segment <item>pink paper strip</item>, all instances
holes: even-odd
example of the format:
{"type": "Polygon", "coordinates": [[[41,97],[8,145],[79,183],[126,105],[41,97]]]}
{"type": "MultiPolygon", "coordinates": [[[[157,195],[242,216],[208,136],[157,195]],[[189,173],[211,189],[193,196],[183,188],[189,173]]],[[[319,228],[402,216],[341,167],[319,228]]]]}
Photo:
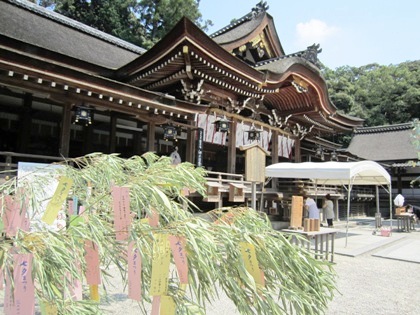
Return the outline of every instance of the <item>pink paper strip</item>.
{"type": "Polygon", "coordinates": [[[141,271],[142,265],[141,256],[139,250],[134,246],[136,245],[134,241],[129,243],[128,250],[128,296],[129,298],[137,301],[141,301],[141,271]]]}
{"type": "Polygon", "coordinates": [[[29,230],[29,221],[26,217],[27,201],[21,206],[20,202],[16,200],[11,196],[5,196],[5,208],[3,217],[3,221],[5,226],[6,234],[9,237],[14,237],[19,229],[27,231],[29,230]]]}
{"type": "Polygon", "coordinates": [[[262,285],[264,288],[265,284],[265,274],[263,270],[261,269],[260,268],[261,276],[262,285]]]}
{"type": "Polygon", "coordinates": [[[149,223],[151,227],[158,227],[159,223],[159,214],[153,207],[151,210],[151,215],[149,217],[149,223]]]}
{"type": "Polygon", "coordinates": [[[169,238],[171,248],[177,270],[179,275],[180,283],[188,284],[188,263],[186,251],[185,249],[186,241],[185,237],[181,237],[170,235],[169,238]]]}
{"type": "Polygon", "coordinates": [[[160,303],[161,297],[159,296],[153,296],[152,306],[151,315],[160,315],[160,303]]]}
{"type": "Polygon", "coordinates": [[[13,274],[14,280],[14,291],[12,292],[10,281],[6,281],[5,311],[5,315],[33,315],[35,312],[35,290],[32,278],[32,264],[33,254],[14,254],[14,270],[13,274]]]}
{"type": "Polygon", "coordinates": [[[4,288],[4,273],[2,268],[0,268],[0,290],[3,290],[4,288]]]}
{"type": "Polygon", "coordinates": [[[72,199],[68,200],[67,208],[67,212],[69,216],[74,215],[74,204],[72,199]]]}
{"type": "MultiPolygon", "coordinates": [[[[75,301],[81,301],[83,298],[83,294],[82,296],[83,290],[82,283],[81,279],[73,278],[69,273],[67,277],[68,281],[68,288],[70,295],[71,298],[75,301]]],[[[76,262],[77,274],[81,274],[80,262],[76,262]]]]}
{"type": "Polygon", "coordinates": [[[129,188],[127,187],[122,187],[114,186],[113,185],[111,195],[112,193],[114,216],[114,227],[116,234],[116,240],[127,240],[128,236],[129,229],[131,225],[130,207],[129,188]]]}
{"type": "Polygon", "coordinates": [[[4,209],[2,217],[5,230],[6,231],[7,231],[9,224],[11,220],[11,216],[12,214],[10,210],[12,203],[12,197],[8,195],[5,195],[4,198],[4,209]]]}
{"type": "Polygon", "coordinates": [[[87,284],[90,285],[97,285],[101,284],[100,271],[99,257],[99,253],[97,245],[93,242],[89,240],[85,240],[85,247],[86,272],[85,277],[86,275],[87,284]]]}

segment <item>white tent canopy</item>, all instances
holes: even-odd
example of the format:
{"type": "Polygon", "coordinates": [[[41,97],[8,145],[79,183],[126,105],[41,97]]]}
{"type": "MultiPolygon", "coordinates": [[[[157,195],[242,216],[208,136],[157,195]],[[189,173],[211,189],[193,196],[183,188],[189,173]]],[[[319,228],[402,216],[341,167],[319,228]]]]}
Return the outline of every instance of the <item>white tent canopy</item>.
{"type": "Polygon", "coordinates": [[[346,245],[347,240],[350,205],[350,195],[353,185],[361,185],[384,186],[388,186],[391,226],[392,229],[392,211],[391,182],[391,178],[388,172],[380,165],[373,161],[347,162],[332,162],[314,162],[292,163],[278,163],[266,167],[266,177],[283,178],[289,178],[312,179],[316,184],[327,185],[341,185],[345,187],[348,193],[347,204],[347,214],[346,245]]]}
{"type": "Polygon", "coordinates": [[[318,184],[329,185],[348,185],[349,183],[356,185],[389,185],[391,182],[390,175],[382,166],[375,162],[371,161],[349,162],[314,162],[292,163],[278,163],[266,167],[266,177],[287,178],[303,178],[316,180],[318,184]]]}

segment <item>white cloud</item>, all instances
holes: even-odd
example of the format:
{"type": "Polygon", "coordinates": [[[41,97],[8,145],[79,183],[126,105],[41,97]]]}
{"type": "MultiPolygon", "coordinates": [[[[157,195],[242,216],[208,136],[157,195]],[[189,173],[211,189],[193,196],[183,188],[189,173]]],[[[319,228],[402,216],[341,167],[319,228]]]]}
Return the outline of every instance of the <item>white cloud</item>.
{"type": "Polygon", "coordinates": [[[297,38],[297,42],[299,46],[309,46],[315,43],[316,44],[320,43],[322,48],[328,40],[332,38],[339,33],[340,29],[334,26],[329,26],[324,22],[320,20],[315,19],[311,19],[309,22],[297,24],[296,28],[297,38]]]}

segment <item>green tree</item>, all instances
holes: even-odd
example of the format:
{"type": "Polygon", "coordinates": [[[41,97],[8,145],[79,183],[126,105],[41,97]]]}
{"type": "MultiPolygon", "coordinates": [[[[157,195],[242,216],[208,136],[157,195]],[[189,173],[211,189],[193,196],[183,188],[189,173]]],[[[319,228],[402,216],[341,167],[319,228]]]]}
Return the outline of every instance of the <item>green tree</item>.
{"type": "MultiPolygon", "coordinates": [[[[335,275],[332,263],[316,259],[306,246],[295,245],[289,240],[290,235],[273,229],[267,217],[250,208],[242,207],[216,209],[208,213],[208,221],[193,215],[194,206],[184,194],[185,188],[205,196],[205,170],[184,162],[174,167],[169,157],[159,157],[151,152],[124,160],[115,154],[109,155],[98,153],[60,163],[60,167],[46,167],[19,178],[19,186],[14,178],[0,185],[1,215],[5,211],[12,211],[13,217],[25,212],[28,204],[32,214],[32,231],[17,229],[16,234],[6,230],[8,237],[0,237],[0,267],[8,283],[13,283],[14,253],[33,255],[32,276],[37,285],[35,292],[38,301],[57,307],[57,314],[102,314],[102,305],[96,299],[73,300],[70,288],[74,280],[80,280],[87,290],[85,248],[86,241],[94,243],[99,256],[101,281],[100,292],[107,299],[106,287],[120,278],[126,288],[128,264],[127,256],[129,244],[134,244],[141,258],[141,300],[134,312],[141,314],[150,314],[145,307],[151,303],[153,270],[157,268],[166,277],[160,281],[165,291],[161,295],[172,298],[176,305],[178,314],[190,315],[205,314],[206,304],[218,302],[219,294],[224,293],[235,305],[240,314],[323,314],[335,293],[335,275]],[[68,226],[54,229],[42,219],[47,207],[43,201],[51,202],[47,187],[64,178],[72,183],[68,198],[83,205],[83,211],[76,213],[65,204],[62,211],[67,213],[68,226]],[[188,266],[187,279],[182,282],[180,276],[175,272],[177,263],[170,253],[165,256],[169,259],[166,267],[157,264],[165,254],[169,236],[176,236],[185,240],[184,260],[188,266]],[[129,196],[125,214],[133,220],[125,220],[128,226],[118,227],[113,222],[120,211],[114,211],[113,186],[129,188],[129,196]],[[246,263],[253,252],[255,256],[255,263],[251,268],[246,263]],[[116,235],[122,232],[126,233],[122,240],[116,235]],[[109,272],[110,267],[120,272],[109,272]]],[[[297,242],[306,242],[299,235],[297,242]]]]}
{"type": "Polygon", "coordinates": [[[213,24],[210,20],[204,21],[199,10],[199,4],[200,0],[37,0],[33,0],[33,2],[45,7],[53,8],[57,12],[85,24],[95,28],[104,32],[110,34],[147,49],[151,47],[170,31],[180,20],[184,16],[188,18],[205,31],[208,26],[213,24]]]}
{"type": "Polygon", "coordinates": [[[93,0],[89,1],[83,0],[56,0],[55,11],[66,16],[104,32],[141,46],[144,35],[143,30],[133,10],[137,3],[135,0],[93,0]]]}
{"type": "Polygon", "coordinates": [[[358,68],[346,66],[337,68],[335,71],[327,68],[323,69],[324,75],[327,81],[330,97],[337,108],[344,113],[366,119],[366,126],[386,125],[391,124],[408,122],[419,116],[420,112],[420,73],[419,69],[420,61],[407,62],[396,65],[383,66],[376,64],[370,64],[358,68]]]}
{"type": "Polygon", "coordinates": [[[188,18],[201,28],[206,31],[208,26],[212,25],[212,21],[208,20],[204,21],[199,10],[199,6],[200,0],[140,0],[135,8],[135,11],[139,19],[140,23],[145,29],[145,40],[143,45],[146,49],[153,45],[169,32],[180,20],[184,16],[188,18]]]}

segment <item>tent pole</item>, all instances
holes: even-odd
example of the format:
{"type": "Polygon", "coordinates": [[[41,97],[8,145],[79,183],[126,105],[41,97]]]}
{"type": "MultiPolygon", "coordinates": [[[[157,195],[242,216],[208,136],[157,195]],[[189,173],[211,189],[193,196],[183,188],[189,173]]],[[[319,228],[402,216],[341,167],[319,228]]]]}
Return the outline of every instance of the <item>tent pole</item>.
{"type": "Polygon", "coordinates": [[[350,206],[350,202],[351,188],[352,190],[350,181],[349,180],[348,192],[347,205],[347,217],[346,230],[346,234],[345,247],[347,247],[348,235],[349,222],[350,206]]]}
{"type": "Polygon", "coordinates": [[[392,232],[393,224],[392,217],[393,219],[392,215],[393,211],[392,202],[392,183],[390,182],[389,186],[388,184],[389,196],[389,201],[390,217],[390,224],[391,234],[392,232]]]}

